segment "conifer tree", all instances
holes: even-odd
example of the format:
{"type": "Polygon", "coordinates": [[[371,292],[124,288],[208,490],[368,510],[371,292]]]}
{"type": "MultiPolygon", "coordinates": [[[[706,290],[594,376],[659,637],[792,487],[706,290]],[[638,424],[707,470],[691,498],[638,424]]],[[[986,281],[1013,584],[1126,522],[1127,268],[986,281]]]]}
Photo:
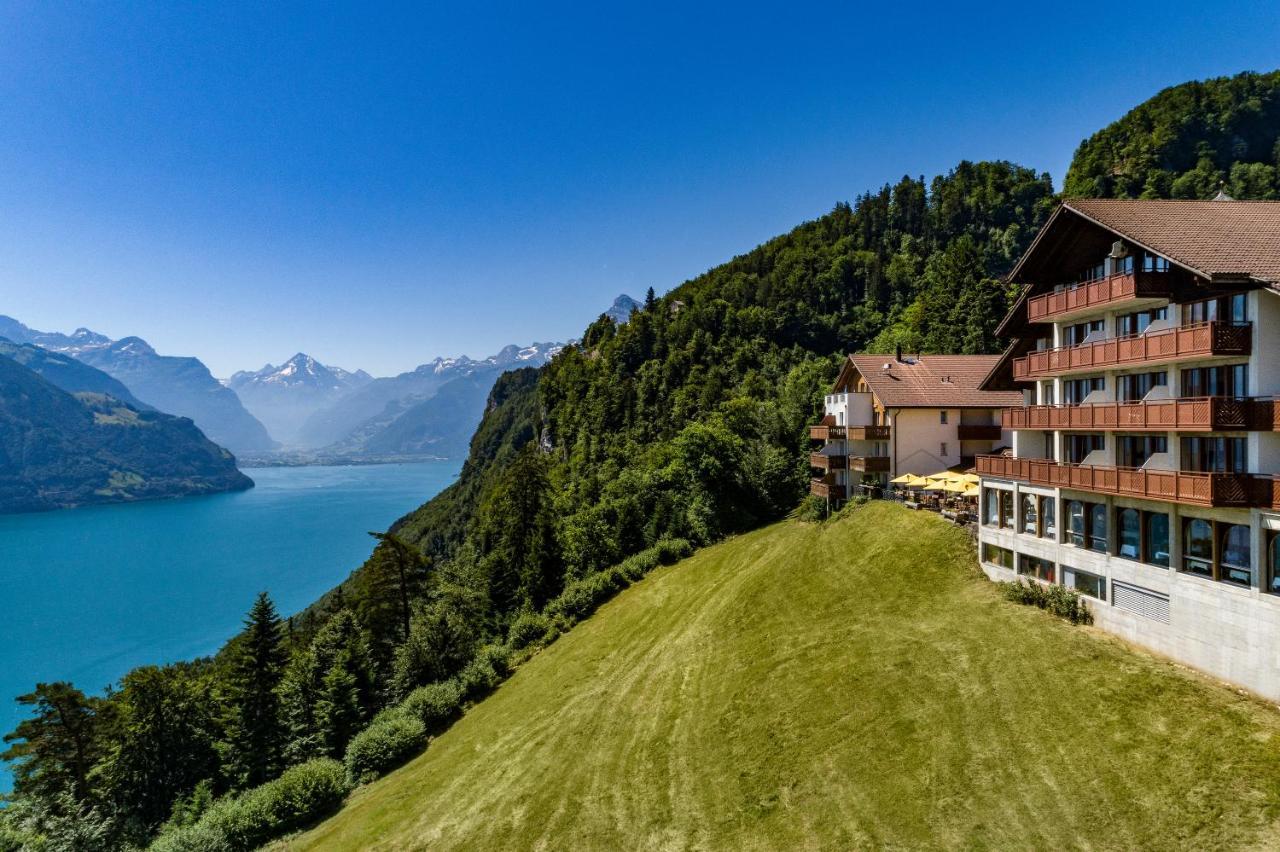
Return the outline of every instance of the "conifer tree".
{"type": "Polygon", "coordinates": [[[283,734],[279,690],[286,661],[282,632],[282,621],[267,592],[258,595],[245,621],[245,631],[234,650],[230,682],[228,735],[232,773],[239,786],[254,787],[275,776],[282,767],[283,734]]]}

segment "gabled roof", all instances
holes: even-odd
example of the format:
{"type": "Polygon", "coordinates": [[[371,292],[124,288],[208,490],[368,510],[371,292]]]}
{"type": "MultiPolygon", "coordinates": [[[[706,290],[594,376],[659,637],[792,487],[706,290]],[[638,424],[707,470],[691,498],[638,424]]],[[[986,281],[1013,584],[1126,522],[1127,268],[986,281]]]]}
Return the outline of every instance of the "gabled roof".
{"type": "Polygon", "coordinates": [[[981,391],[978,387],[1000,358],[996,355],[926,355],[899,360],[893,355],[850,355],[846,366],[856,369],[864,378],[870,390],[885,408],[990,408],[1023,405],[1023,397],[1020,391],[981,391]]]}

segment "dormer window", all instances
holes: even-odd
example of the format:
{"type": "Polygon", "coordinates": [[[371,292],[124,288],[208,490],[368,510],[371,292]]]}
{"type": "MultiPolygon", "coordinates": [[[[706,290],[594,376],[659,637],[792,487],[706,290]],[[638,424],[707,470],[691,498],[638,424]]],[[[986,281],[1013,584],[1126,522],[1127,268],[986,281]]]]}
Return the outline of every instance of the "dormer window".
{"type": "Polygon", "coordinates": [[[1162,257],[1151,253],[1144,253],[1143,258],[1143,271],[1160,273],[1169,271],[1170,267],[1170,263],[1168,259],[1162,257]]]}

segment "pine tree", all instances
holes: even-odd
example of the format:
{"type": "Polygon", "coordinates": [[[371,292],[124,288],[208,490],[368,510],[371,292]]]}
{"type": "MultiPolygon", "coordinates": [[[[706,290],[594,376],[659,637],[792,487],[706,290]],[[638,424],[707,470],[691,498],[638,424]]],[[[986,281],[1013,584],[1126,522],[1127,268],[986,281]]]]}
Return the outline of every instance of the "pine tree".
{"type": "Polygon", "coordinates": [[[22,721],[13,732],[4,736],[4,741],[12,745],[0,757],[13,763],[14,788],[17,792],[52,801],[64,794],[69,794],[78,802],[84,803],[90,796],[88,774],[102,754],[97,731],[99,699],[90,698],[67,682],[39,683],[33,692],[18,696],[16,702],[35,711],[33,716],[22,721]]]}
{"type": "Polygon", "coordinates": [[[234,650],[230,682],[228,735],[232,772],[241,787],[255,786],[275,776],[282,767],[283,734],[279,690],[286,661],[282,635],[282,621],[267,593],[259,594],[245,621],[246,630],[234,650]]]}
{"type": "Polygon", "coordinates": [[[350,649],[342,649],[322,679],[316,705],[315,718],[324,753],[331,757],[339,759],[343,756],[346,746],[357,731],[362,720],[359,681],[350,649]]]}

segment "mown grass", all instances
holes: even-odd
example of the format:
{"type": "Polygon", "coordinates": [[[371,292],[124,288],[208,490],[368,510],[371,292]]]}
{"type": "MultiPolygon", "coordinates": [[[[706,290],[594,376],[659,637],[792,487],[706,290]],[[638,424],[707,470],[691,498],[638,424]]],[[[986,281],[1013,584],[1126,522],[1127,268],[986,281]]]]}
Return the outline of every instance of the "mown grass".
{"type": "Polygon", "coordinates": [[[1275,709],[1086,629],[1004,601],[976,571],[965,535],[934,517],[876,502],[823,526],[788,521],[710,548],[635,585],[526,665],[411,764],[356,793],[341,813],[287,844],[289,849],[724,849],[893,848],[1188,849],[1274,847],[1280,840],[1280,716],[1275,709]]]}

